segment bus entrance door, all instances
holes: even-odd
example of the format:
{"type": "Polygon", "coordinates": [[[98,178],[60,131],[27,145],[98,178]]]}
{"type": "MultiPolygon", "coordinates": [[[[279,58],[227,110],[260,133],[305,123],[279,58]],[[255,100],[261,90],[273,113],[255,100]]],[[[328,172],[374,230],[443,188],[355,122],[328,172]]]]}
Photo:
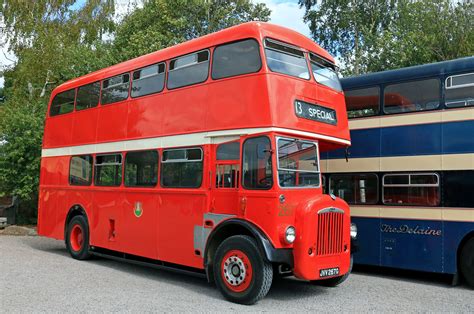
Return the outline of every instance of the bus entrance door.
{"type": "Polygon", "coordinates": [[[239,208],[238,199],[238,192],[240,185],[240,176],[241,172],[240,167],[240,141],[231,141],[216,146],[214,155],[215,165],[213,180],[211,180],[212,189],[212,193],[210,211],[217,214],[238,215],[239,208]]]}

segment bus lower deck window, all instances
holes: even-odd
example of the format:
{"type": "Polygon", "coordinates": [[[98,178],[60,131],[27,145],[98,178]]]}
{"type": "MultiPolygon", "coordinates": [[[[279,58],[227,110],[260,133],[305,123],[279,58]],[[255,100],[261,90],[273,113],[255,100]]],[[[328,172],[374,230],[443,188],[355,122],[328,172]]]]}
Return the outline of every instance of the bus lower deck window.
{"type": "Polygon", "coordinates": [[[154,150],[150,151],[146,151],[132,152],[127,153],[125,160],[125,186],[130,187],[151,187],[156,186],[157,182],[158,168],[158,152],[154,150]]]}
{"type": "Polygon", "coordinates": [[[110,154],[108,155],[100,155],[96,156],[95,169],[95,185],[100,186],[120,186],[122,181],[122,154],[110,154]]]}
{"type": "Polygon", "coordinates": [[[87,186],[91,185],[92,181],[92,161],[93,159],[91,155],[86,155],[82,156],[73,156],[70,161],[69,178],[70,185],[87,186]]]}
{"type": "Polygon", "coordinates": [[[203,162],[203,154],[201,148],[191,148],[187,149],[179,149],[165,150],[163,151],[161,168],[161,184],[163,187],[186,188],[196,188],[200,187],[202,182],[203,162]]]}

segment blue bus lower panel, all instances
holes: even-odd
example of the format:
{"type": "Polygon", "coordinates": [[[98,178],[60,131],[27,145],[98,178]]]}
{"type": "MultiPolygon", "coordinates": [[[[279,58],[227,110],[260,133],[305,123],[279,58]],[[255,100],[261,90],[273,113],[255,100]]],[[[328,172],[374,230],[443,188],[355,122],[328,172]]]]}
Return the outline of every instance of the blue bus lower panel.
{"type": "Polygon", "coordinates": [[[354,254],[354,263],[359,264],[373,265],[422,271],[454,274],[456,271],[458,247],[464,237],[474,231],[474,222],[450,222],[423,220],[414,220],[352,217],[352,221],[357,224],[360,250],[354,254]]]}
{"type": "MultiPolygon", "coordinates": [[[[397,156],[433,155],[448,154],[474,153],[474,136],[472,136],[474,129],[474,120],[460,121],[402,126],[365,129],[351,130],[351,139],[352,143],[349,149],[349,154],[350,158],[388,157],[397,156]]],[[[321,159],[334,159],[345,158],[345,149],[340,149],[328,152],[326,156],[321,156],[321,159]]]]}

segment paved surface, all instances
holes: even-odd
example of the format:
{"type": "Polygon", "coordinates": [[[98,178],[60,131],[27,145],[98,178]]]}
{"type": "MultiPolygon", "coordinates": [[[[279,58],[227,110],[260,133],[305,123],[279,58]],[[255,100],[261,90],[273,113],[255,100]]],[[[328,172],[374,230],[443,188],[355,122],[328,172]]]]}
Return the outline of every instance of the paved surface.
{"type": "Polygon", "coordinates": [[[22,237],[0,236],[0,313],[19,312],[166,312],[177,311],[220,312],[224,311],[301,312],[333,312],[337,311],[350,312],[415,312],[474,312],[474,291],[462,286],[450,287],[446,280],[425,275],[420,276],[387,274],[380,270],[374,274],[366,270],[355,272],[342,286],[335,288],[316,287],[304,282],[289,278],[275,282],[266,298],[253,306],[241,306],[224,301],[216,288],[201,279],[104,259],[88,261],[77,261],[70,258],[62,242],[38,237],[22,237]]]}

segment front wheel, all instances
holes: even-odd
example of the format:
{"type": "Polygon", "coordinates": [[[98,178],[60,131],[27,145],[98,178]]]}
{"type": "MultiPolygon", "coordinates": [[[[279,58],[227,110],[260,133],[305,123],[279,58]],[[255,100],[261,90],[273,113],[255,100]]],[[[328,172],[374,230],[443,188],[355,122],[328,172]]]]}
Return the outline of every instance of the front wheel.
{"type": "Polygon", "coordinates": [[[265,258],[258,249],[256,241],[252,237],[241,235],[226,238],[218,247],[215,256],[213,264],[214,276],[216,285],[225,298],[233,302],[237,303],[250,305],[255,303],[266,296],[271,286],[273,275],[273,269],[271,263],[267,262],[265,258]]]}
{"type": "Polygon", "coordinates": [[[311,281],[312,284],[317,285],[328,287],[335,287],[339,285],[345,281],[349,276],[352,270],[353,266],[353,256],[351,255],[350,263],[350,267],[348,272],[342,276],[330,278],[329,279],[317,280],[311,281]]]}
{"type": "Polygon", "coordinates": [[[470,287],[474,288],[474,238],[472,238],[466,242],[462,249],[460,257],[460,269],[463,276],[466,281],[470,287]]]}
{"type": "Polygon", "coordinates": [[[89,234],[88,222],[84,216],[74,216],[69,223],[66,236],[66,245],[69,252],[71,256],[75,259],[81,260],[85,260],[90,258],[89,234]]]}

